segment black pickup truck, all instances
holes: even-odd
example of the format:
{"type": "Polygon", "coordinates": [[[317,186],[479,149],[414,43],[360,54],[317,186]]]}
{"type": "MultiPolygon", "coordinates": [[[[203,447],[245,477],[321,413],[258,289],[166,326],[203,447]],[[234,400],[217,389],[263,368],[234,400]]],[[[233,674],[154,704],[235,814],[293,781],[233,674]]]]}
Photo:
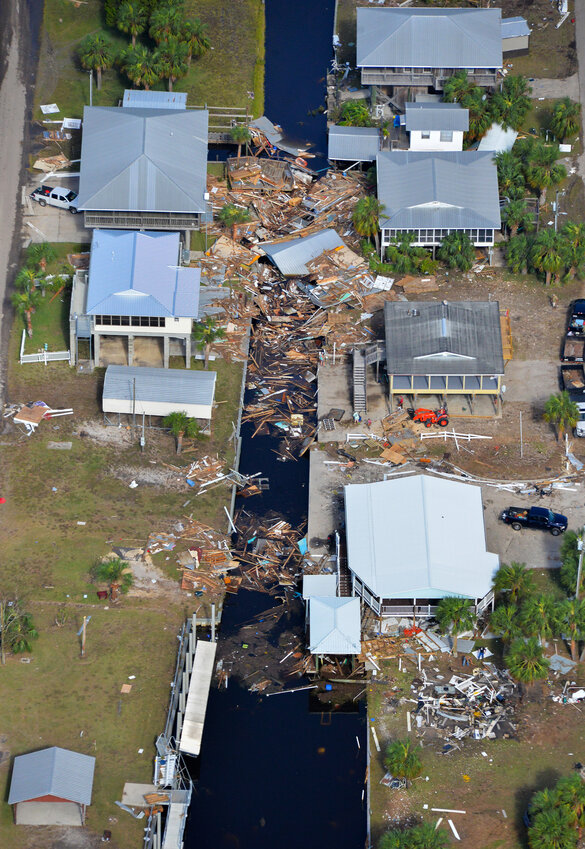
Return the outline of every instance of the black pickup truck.
{"type": "Polygon", "coordinates": [[[550,531],[551,534],[556,536],[567,530],[568,520],[564,515],[555,513],[547,508],[535,507],[526,508],[514,507],[509,507],[501,513],[500,519],[509,524],[515,530],[520,530],[524,527],[537,528],[550,531]]]}

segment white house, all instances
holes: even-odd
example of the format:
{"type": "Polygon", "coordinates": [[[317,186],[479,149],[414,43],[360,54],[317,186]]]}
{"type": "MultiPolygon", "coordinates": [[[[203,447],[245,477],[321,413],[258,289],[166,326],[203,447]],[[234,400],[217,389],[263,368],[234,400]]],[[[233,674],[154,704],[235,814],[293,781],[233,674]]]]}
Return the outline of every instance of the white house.
{"type": "Polygon", "coordinates": [[[205,370],[190,370],[141,367],[130,367],[110,365],[106,370],[102,400],[102,408],[105,413],[116,413],[128,415],[165,417],[174,412],[185,412],[188,417],[210,421],[212,417],[216,380],[217,376],[216,372],[205,370]]]}
{"type": "Polygon", "coordinates": [[[405,128],[410,137],[410,144],[409,149],[413,151],[463,151],[463,135],[469,128],[469,110],[462,108],[460,104],[454,103],[432,102],[406,102],[405,107],[405,128]]]}

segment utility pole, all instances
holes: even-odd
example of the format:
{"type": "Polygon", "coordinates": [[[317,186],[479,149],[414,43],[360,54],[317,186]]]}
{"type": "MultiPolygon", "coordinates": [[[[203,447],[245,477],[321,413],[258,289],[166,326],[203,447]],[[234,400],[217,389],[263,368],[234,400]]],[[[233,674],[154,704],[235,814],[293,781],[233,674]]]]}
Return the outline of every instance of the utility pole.
{"type": "Polygon", "coordinates": [[[89,102],[90,108],[93,104],[92,105],[93,93],[93,70],[90,70],[89,73],[90,84],[89,87],[89,102]]]}
{"type": "Polygon", "coordinates": [[[85,657],[86,632],[87,625],[91,619],[91,616],[83,616],[83,623],[80,629],[77,634],[78,637],[81,636],[81,657],[85,657]]]}

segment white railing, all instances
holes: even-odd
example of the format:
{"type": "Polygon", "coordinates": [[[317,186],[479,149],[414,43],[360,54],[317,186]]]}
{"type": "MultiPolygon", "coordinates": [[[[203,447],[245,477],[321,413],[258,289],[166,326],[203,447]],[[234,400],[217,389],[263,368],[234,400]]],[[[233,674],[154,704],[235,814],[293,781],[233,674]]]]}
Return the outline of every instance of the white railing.
{"type": "Polygon", "coordinates": [[[26,337],[26,332],[23,327],[20,350],[20,356],[19,358],[20,364],[37,363],[44,363],[46,366],[48,362],[70,360],[70,351],[59,351],[55,352],[43,350],[33,354],[24,354],[24,350],[26,337]]]}

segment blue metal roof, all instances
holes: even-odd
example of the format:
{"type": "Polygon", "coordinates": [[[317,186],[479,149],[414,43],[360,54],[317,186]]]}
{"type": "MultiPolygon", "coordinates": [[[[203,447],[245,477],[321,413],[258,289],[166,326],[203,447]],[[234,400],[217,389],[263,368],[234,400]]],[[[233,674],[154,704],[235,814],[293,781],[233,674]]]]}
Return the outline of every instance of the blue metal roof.
{"type": "Polygon", "coordinates": [[[310,644],[309,649],[312,654],[359,654],[361,650],[361,632],[360,599],[356,597],[322,597],[312,596],[309,602],[309,616],[310,644]]]}
{"type": "Polygon", "coordinates": [[[124,91],[122,107],[140,107],[152,109],[167,109],[186,110],[187,93],[176,92],[158,91],[132,89],[124,91]]]}
{"type": "Polygon", "coordinates": [[[86,313],[91,314],[128,316],[187,317],[197,318],[198,312],[200,269],[179,266],[180,233],[172,232],[108,230],[96,229],[93,233],[89,271],[89,280],[86,313]]]}
{"type": "Polygon", "coordinates": [[[275,243],[260,243],[257,247],[261,247],[284,276],[304,276],[310,273],[305,263],[320,256],[324,251],[346,246],[334,229],[327,229],[308,236],[275,243]]]}
{"type": "Polygon", "coordinates": [[[46,749],[15,757],[8,803],[13,804],[36,799],[43,796],[51,795],[81,804],[90,805],[91,799],[95,761],[94,757],[56,747],[46,749]]]}

